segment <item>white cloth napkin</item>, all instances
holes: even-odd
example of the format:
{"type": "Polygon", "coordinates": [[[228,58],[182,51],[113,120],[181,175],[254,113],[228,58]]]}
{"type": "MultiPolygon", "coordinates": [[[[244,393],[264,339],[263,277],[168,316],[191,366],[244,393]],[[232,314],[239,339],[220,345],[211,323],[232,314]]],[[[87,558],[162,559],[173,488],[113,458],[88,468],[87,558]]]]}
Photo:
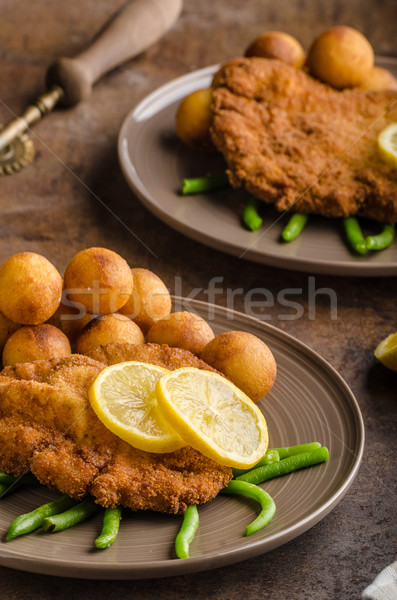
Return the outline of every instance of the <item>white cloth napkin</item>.
{"type": "Polygon", "coordinates": [[[364,591],[361,597],[361,600],[397,600],[397,561],[386,567],[364,591]]]}

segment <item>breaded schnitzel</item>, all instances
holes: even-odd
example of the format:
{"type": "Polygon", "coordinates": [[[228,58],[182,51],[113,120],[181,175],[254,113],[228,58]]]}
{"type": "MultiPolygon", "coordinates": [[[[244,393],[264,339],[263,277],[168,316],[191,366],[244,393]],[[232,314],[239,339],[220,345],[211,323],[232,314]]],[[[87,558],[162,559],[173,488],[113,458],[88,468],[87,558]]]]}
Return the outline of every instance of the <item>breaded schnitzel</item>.
{"type": "Polygon", "coordinates": [[[382,161],[377,152],[377,138],[381,130],[391,123],[397,121],[397,91],[364,91],[356,89],[338,91],[316,80],[304,72],[274,59],[242,58],[227,62],[214,77],[211,135],[214,143],[227,160],[230,181],[234,187],[244,186],[249,192],[268,203],[273,203],[280,212],[287,209],[333,217],[359,215],[390,223],[397,222],[397,171],[382,161]]]}
{"type": "MultiPolygon", "coordinates": [[[[0,375],[0,469],[17,475],[30,469],[42,484],[78,499],[90,494],[104,507],[123,505],[132,509],[146,509],[177,514],[183,512],[188,505],[205,502],[215,497],[221,488],[227,485],[232,476],[232,469],[217,464],[189,447],[167,454],[148,453],[134,448],[110,432],[97,417],[88,402],[88,389],[106,365],[89,357],[75,354],[65,358],[21,364],[3,369],[0,375]]],[[[151,344],[145,355],[145,362],[155,351],[157,364],[168,369],[199,364],[205,369],[204,363],[186,351],[180,351],[151,344]]],[[[117,348],[117,361],[131,360],[133,346],[126,344],[117,348]]],[[[139,351],[145,353],[145,344],[139,351]]],[[[111,348],[110,353],[116,358],[111,348]]]]}
{"type": "Polygon", "coordinates": [[[160,345],[152,343],[133,345],[122,342],[113,342],[103,346],[99,346],[85,354],[91,358],[107,365],[128,361],[136,361],[148,363],[172,370],[183,366],[215,371],[212,367],[188,351],[178,348],[170,347],[165,344],[160,345]]]}

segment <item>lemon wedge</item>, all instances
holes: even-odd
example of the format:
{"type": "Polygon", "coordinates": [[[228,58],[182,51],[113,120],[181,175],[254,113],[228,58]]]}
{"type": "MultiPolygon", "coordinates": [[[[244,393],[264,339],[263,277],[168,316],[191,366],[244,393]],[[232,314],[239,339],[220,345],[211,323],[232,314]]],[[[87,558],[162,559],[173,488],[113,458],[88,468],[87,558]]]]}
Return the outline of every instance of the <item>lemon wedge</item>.
{"type": "Polygon", "coordinates": [[[393,168],[397,169],[397,123],[392,123],[384,129],[381,132],[378,137],[378,149],[379,153],[383,160],[389,164],[393,168]]]}
{"type": "Polygon", "coordinates": [[[375,350],[375,357],[385,366],[392,370],[397,371],[397,332],[392,334],[391,334],[379,343],[375,350]]]}
{"type": "Polygon", "coordinates": [[[94,411],[103,424],[116,435],[136,448],[150,452],[159,453],[172,452],[187,445],[181,438],[165,421],[158,409],[155,388],[156,384],[160,378],[169,373],[166,369],[157,366],[139,362],[132,361],[116,364],[105,368],[96,379],[89,390],[89,401],[94,411]]]}
{"type": "Polygon", "coordinates": [[[167,421],[186,443],[218,463],[235,468],[248,468],[255,465],[265,454],[268,443],[268,433],[265,419],[260,410],[246,394],[222,376],[212,372],[189,367],[175,370],[162,377],[155,386],[159,407],[167,421]]]}

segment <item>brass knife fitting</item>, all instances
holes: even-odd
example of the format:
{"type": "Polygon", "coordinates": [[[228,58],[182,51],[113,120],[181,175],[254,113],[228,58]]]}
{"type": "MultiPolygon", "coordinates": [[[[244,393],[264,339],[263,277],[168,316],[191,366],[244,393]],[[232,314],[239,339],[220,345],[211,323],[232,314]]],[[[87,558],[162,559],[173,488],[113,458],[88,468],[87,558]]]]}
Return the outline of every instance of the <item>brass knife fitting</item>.
{"type": "Polygon", "coordinates": [[[55,85],[51,90],[40,96],[34,104],[27,107],[27,108],[21,116],[9,122],[0,132],[0,152],[28,130],[33,125],[41,120],[46,115],[52,111],[55,106],[63,97],[64,93],[61,87],[55,85]]]}

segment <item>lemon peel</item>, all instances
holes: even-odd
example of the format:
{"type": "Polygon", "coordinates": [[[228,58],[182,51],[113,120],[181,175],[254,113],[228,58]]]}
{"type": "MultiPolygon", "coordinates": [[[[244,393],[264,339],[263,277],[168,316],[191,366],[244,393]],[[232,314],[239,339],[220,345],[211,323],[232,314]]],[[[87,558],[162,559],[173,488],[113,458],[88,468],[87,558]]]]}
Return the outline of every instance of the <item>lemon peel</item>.
{"type": "Polygon", "coordinates": [[[378,137],[378,150],[379,154],[383,160],[389,164],[392,168],[397,169],[397,123],[392,123],[381,131],[378,137]]]}
{"type": "Polygon", "coordinates": [[[243,392],[227,379],[216,373],[189,367],[174,370],[160,379],[155,386],[159,408],[170,425],[188,444],[206,456],[223,465],[238,468],[249,468],[255,465],[265,454],[268,444],[268,433],[265,419],[257,405],[243,392]]]}
{"type": "Polygon", "coordinates": [[[383,365],[392,370],[397,371],[397,332],[391,334],[379,343],[374,352],[375,356],[383,365]]]}
{"type": "Polygon", "coordinates": [[[153,365],[134,361],[130,361],[109,366],[102,371],[90,388],[88,394],[90,403],[95,413],[105,426],[116,435],[136,448],[150,452],[158,453],[173,452],[187,445],[176,432],[166,422],[158,409],[155,385],[160,378],[169,373],[167,369],[153,365]]]}

